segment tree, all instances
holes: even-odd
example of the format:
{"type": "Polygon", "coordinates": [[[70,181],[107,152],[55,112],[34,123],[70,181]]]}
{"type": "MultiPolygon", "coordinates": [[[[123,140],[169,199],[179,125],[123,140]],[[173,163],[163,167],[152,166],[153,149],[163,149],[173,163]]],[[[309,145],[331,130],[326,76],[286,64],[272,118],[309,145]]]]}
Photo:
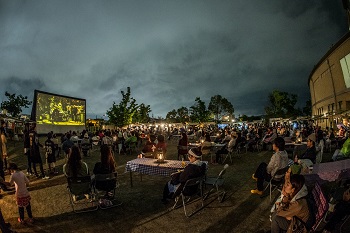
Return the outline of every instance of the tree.
{"type": "Polygon", "coordinates": [[[234,108],[232,104],[225,98],[220,95],[216,95],[212,97],[211,96],[210,104],[209,102],[208,110],[215,115],[216,121],[219,121],[225,115],[230,115],[232,116],[234,112],[234,108]]]}
{"type": "Polygon", "coordinates": [[[198,123],[202,122],[206,122],[209,120],[210,112],[206,109],[205,102],[204,102],[199,98],[201,97],[196,97],[195,101],[196,103],[192,106],[190,108],[190,118],[192,122],[196,122],[198,123]]]}
{"type": "Polygon", "coordinates": [[[169,123],[173,123],[177,121],[177,112],[174,108],[173,110],[167,113],[166,118],[167,122],[169,123]]]}
{"type": "Polygon", "coordinates": [[[114,101],[112,106],[107,112],[107,116],[109,117],[109,121],[113,124],[119,127],[123,127],[123,126],[131,124],[134,115],[137,111],[138,110],[138,106],[136,103],[136,101],[131,95],[130,87],[127,87],[127,92],[121,91],[122,97],[122,101],[118,104],[117,105],[114,101]]]}
{"type": "Polygon", "coordinates": [[[134,115],[132,122],[135,123],[137,122],[142,123],[148,123],[150,120],[149,114],[151,111],[150,105],[146,105],[143,103],[139,105],[137,110],[134,115]]]}
{"type": "Polygon", "coordinates": [[[295,108],[295,104],[297,103],[297,95],[295,94],[290,94],[286,92],[282,92],[277,90],[274,90],[273,92],[268,95],[269,102],[269,106],[265,107],[265,112],[268,117],[283,117],[281,118],[296,116],[299,114],[299,110],[295,108]]]}
{"type": "Polygon", "coordinates": [[[177,111],[178,119],[180,123],[184,123],[189,121],[188,108],[184,107],[180,107],[177,111]]]}
{"type": "Polygon", "coordinates": [[[16,96],[16,94],[11,94],[6,91],[5,94],[5,96],[9,99],[7,100],[2,102],[1,105],[1,109],[7,110],[8,113],[13,117],[17,117],[22,112],[22,108],[28,108],[29,105],[32,104],[32,101],[28,101],[27,96],[24,96],[20,95],[16,96]]]}

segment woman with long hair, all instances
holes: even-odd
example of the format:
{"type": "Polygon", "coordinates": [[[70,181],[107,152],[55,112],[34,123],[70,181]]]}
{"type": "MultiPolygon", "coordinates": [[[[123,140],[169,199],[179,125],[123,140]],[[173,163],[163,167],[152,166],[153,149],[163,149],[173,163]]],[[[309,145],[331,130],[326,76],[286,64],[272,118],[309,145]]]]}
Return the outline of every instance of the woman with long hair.
{"type": "Polygon", "coordinates": [[[69,154],[67,162],[63,167],[63,171],[66,176],[69,177],[80,177],[87,176],[89,175],[89,171],[88,167],[86,163],[82,161],[82,159],[79,148],[78,147],[74,145],[69,150],[69,154]]]}
{"type": "MultiPolygon", "coordinates": [[[[309,211],[307,201],[305,197],[308,193],[307,188],[305,185],[305,180],[304,176],[297,174],[291,175],[291,170],[289,169],[285,176],[285,183],[283,187],[282,193],[282,197],[281,201],[276,203],[277,209],[272,218],[271,227],[271,233],[278,233],[282,230],[283,231],[287,231],[287,233],[291,233],[296,227],[296,219],[299,219],[306,223],[309,217],[309,211]]],[[[306,229],[303,229],[304,232],[307,232],[306,229]]]]}
{"type": "Polygon", "coordinates": [[[96,174],[106,174],[113,173],[116,171],[115,168],[115,162],[111,148],[106,144],[102,144],[101,147],[100,151],[101,155],[100,162],[97,162],[94,167],[93,173],[96,174]]]}
{"type": "Polygon", "coordinates": [[[113,196],[113,193],[109,193],[116,187],[116,180],[110,178],[115,178],[117,174],[115,166],[117,166],[116,165],[111,148],[111,147],[106,144],[102,144],[101,147],[100,151],[101,155],[100,162],[97,162],[94,167],[93,172],[95,176],[95,185],[96,189],[100,190],[105,191],[107,196],[113,196]],[[108,177],[110,179],[105,179],[108,177]]]}

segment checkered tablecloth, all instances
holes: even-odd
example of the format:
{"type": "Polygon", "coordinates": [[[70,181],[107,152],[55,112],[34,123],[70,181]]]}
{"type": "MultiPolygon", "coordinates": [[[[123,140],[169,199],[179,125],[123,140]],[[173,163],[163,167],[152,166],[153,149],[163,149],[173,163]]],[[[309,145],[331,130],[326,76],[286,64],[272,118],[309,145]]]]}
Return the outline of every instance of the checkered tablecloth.
{"type": "MultiPolygon", "coordinates": [[[[156,159],[143,158],[139,158],[127,162],[125,170],[127,172],[137,172],[142,174],[153,175],[169,176],[173,173],[178,172],[179,169],[183,169],[182,165],[182,161],[176,160],[164,160],[167,162],[163,163],[156,163],[156,159]]],[[[203,161],[201,162],[206,163],[207,170],[208,168],[208,161],[203,161]]],[[[184,161],[186,167],[190,162],[188,161],[184,161]]]]}
{"type": "MultiPolygon", "coordinates": [[[[154,175],[169,176],[173,173],[177,172],[179,169],[183,169],[182,165],[182,161],[174,160],[165,160],[165,163],[157,163],[155,159],[142,158],[138,158],[127,162],[126,165],[125,171],[128,172],[136,172],[149,175],[154,175]]],[[[189,161],[185,161],[185,165],[189,164],[189,161]]]]}

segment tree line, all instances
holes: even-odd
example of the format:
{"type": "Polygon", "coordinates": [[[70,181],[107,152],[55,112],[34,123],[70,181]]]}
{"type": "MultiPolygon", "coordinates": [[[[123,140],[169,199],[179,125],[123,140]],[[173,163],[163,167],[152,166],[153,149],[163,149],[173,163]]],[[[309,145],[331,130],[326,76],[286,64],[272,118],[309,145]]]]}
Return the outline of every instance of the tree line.
{"type": "MultiPolygon", "coordinates": [[[[168,112],[165,119],[168,123],[177,123],[193,122],[197,123],[213,121],[219,122],[226,117],[229,119],[233,119],[234,107],[226,98],[220,95],[216,95],[211,97],[210,101],[207,105],[200,97],[196,97],[192,106],[188,107],[181,106],[168,112]]],[[[151,111],[151,106],[143,103],[138,104],[135,98],[131,96],[131,91],[130,87],[127,87],[126,91],[121,91],[122,98],[119,103],[113,102],[112,106],[108,109],[106,113],[109,118],[109,123],[114,125],[120,127],[134,123],[149,123],[151,119],[150,115],[151,111]]],[[[307,101],[302,109],[295,106],[298,98],[297,95],[277,90],[273,90],[268,96],[267,106],[265,108],[265,118],[273,118],[277,117],[286,118],[290,118],[300,116],[311,116],[311,100],[307,101]]],[[[5,109],[12,117],[18,117],[22,112],[22,108],[28,108],[32,102],[28,100],[27,96],[12,94],[6,91],[4,96],[8,99],[1,102],[1,109],[5,109]]],[[[261,119],[261,116],[253,116],[242,115],[239,120],[246,121],[261,119]]]]}

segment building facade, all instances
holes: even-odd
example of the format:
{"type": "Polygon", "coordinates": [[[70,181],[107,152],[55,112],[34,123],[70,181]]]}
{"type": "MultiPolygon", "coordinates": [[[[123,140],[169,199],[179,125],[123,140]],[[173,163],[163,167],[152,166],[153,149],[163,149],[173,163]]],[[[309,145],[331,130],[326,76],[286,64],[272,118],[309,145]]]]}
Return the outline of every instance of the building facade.
{"type": "Polygon", "coordinates": [[[309,77],[308,82],[311,96],[312,110],[312,117],[316,124],[324,128],[326,127],[335,128],[340,124],[348,125],[348,116],[350,116],[350,31],[334,45],[330,49],[314,67],[309,77]]]}

